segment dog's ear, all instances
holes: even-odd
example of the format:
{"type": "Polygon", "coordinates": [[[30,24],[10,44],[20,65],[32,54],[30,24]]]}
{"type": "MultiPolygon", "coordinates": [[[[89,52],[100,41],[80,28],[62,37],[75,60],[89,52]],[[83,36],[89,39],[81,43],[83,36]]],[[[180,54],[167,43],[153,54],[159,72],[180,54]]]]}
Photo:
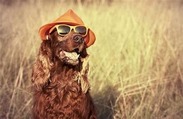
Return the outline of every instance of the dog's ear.
{"type": "Polygon", "coordinates": [[[85,56],[87,57],[83,58],[82,65],[82,71],[81,69],[80,74],[82,78],[80,78],[81,84],[81,88],[84,93],[85,93],[89,90],[90,86],[88,81],[88,77],[89,65],[89,61],[88,63],[89,56],[85,56]]]}
{"type": "Polygon", "coordinates": [[[89,65],[89,61],[88,63],[89,56],[85,47],[84,50],[80,53],[81,59],[80,59],[82,63],[82,67],[80,73],[79,73],[81,85],[82,92],[87,93],[88,89],[89,91],[90,86],[88,81],[88,77],[89,65]]]}
{"type": "Polygon", "coordinates": [[[53,64],[52,61],[52,55],[51,46],[51,42],[48,38],[47,40],[44,40],[41,44],[39,51],[39,53],[37,57],[36,62],[34,64],[32,72],[32,78],[33,86],[37,88],[36,89],[40,90],[45,85],[46,85],[49,80],[50,76],[50,71],[53,64]]]}

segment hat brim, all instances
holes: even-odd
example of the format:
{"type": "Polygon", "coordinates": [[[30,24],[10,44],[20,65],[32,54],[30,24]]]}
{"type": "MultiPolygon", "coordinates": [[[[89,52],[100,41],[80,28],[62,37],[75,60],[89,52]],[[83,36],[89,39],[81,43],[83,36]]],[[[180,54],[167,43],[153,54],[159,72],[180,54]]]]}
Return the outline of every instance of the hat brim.
{"type": "MultiPolygon", "coordinates": [[[[50,23],[43,26],[39,29],[39,33],[42,40],[47,40],[47,38],[46,38],[49,33],[49,30],[53,27],[58,24],[62,24],[75,25],[79,25],[81,24],[70,22],[53,22],[55,23],[50,23]]],[[[88,33],[85,39],[85,42],[87,46],[88,47],[93,44],[96,38],[94,32],[90,29],[89,28],[88,33]]]]}

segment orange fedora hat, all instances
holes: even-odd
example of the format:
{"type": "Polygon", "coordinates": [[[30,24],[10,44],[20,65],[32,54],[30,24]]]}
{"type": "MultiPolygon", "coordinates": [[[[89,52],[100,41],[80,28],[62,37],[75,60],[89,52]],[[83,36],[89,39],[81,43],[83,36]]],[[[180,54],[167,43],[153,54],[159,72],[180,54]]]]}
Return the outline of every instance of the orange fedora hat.
{"type": "MultiPolygon", "coordinates": [[[[42,26],[39,30],[39,34],[42,40],[46,40],[46,36],[49,34],[49,30],[53,27],[58,24],[76,25],[84,25],[83,21],[82,21],[78,15],[76,15],[71,9],[69,10],[64,14],[62,15],[58,18],[52,22],[42,26]]],[[[95,42],[96,38],[94,32],[90,29],[89,28],[88,33],[85,39],[85,42],[88,48],[90,46],[95,42]]]]}

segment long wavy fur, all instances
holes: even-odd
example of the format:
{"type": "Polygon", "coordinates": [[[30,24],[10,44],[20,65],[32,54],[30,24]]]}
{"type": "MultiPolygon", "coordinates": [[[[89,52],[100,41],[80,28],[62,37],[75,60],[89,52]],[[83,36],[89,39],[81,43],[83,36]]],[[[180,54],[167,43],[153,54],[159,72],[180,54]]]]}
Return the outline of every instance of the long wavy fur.
{"type": "Polygon", "coordinates": [[[32,74],[32,81],[34,93],[34,97],[33,116],[34,119],[96,119],[96,116],[93,102],[89,93],[89,83],[87,78],[89,66],[88,63],[88,55],[84,49],[83,53],[81,55],[82,57],[80,63],[75,68],[65,65],[58,65],[56,61],[57,60],[54,55],[52,49],[53,51],[51,44],[51,40],[47,40],[42,42],[36,61],[34,64],[32,74]]]}

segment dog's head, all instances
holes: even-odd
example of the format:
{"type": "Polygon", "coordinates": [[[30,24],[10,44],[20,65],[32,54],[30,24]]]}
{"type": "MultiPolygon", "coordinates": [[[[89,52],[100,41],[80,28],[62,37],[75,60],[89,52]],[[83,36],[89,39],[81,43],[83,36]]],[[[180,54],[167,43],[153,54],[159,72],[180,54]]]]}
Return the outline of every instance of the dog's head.
{"type": "Polygon", "coordinates": [[[76,65],[84,58],[87,56],[85,39],[85,36],[81,35],[83,34],[78,33],[73,30],[72,30],[66,34],[62,35],[58,32],[56,28],[52,28],[54,29],[49,33],[48,38],[49,41],[50,39],[50,49],[52,50],[53,56],[59,59],[60,59],[61,62],[67,64],[76,66],[74,65],[76,65]]]}

